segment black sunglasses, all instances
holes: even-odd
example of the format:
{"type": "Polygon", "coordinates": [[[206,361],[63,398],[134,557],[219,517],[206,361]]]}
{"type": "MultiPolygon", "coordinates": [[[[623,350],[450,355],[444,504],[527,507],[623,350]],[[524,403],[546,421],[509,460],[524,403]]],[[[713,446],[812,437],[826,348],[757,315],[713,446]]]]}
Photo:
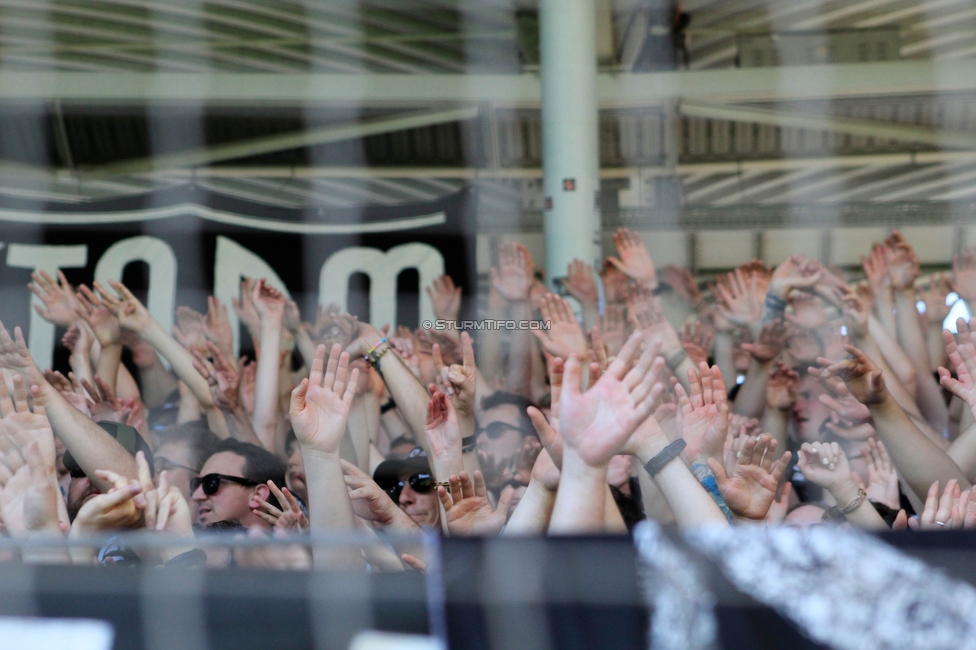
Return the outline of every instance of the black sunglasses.
{"type": "Polygon", "coordinates": [[[409,484],[412,490],[420,494],[426,494],[435,489],[437,485],[449,486],[449,483],[444,482],[440,483],[436,482],[431,474],[424,472],[419,472],[411,475],[405,480],[400,480],[395,484],[385,489],[386,492],[396,504],[398,503],[399,497],[406,484],[409,484]]]}
{"type": "Polygon", "coordinates": [[[493,440],[500,437],[509,431],[515,431],[524,436],[533,435],[520,428],[501,421],[494,421],[484,427],[481,427],[477,432],[477,434],[485,434],[488,438],[493,440]]]}
{"type": "Polygon", "coordinates": [[[256,482],[243,478],[215,473],[211,473],[202,477],[195,477],[190,480],[190,486],[191,494],[195,492],[197,488],[202,486],[204,494],[211,497],[219,491],[221,481],[224,480],[246,486],[256,486],[256,482]]]}

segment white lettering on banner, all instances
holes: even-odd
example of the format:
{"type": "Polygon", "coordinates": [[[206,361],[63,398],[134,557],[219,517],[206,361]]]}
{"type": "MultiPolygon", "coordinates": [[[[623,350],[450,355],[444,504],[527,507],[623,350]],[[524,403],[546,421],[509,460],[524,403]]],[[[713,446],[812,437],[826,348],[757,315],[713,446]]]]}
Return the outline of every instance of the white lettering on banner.
{"type": "Polygon", "coordinates": [[[234,349],[239,351],[239,321],[231,301],[240,297],[240,284],[242,277],[266,278],[270,284],[290,298],[291,296],[287,288],[270,265],[258,255],[229,238],[224,236],[218,236],[216,244],[214,278],[214,296],[226,305],[229,319],[234,338],[234,349]]]}
{"type": "Polygon", "coordinates": [[[94,273],[94,279],[108,288],[108,280],[121,281],[125,267],[132,262],[141,261],[149,266],[149,282],[146,308],[167,333],[171,331],[173,322],[177,287],[177,258],[169,244],[158,238],[147,236],[137,236],[120,240],[109,247],[97,262],[94,273]]]}
{"type": "Polygon", "coordinates": [[[378,327],[395,323],[397,300],[397,277],[404,269],[415,268],[419,273],[420,321],[434,319],[433,305],[423,288],[429,286],[435,278],[444,273],[444,258],[437,249],[427,244],[414,242],[396,246],[385,252],[372,247],[352,247],[343,249],[331,255],[323,265],[320,274],[319,303],[325,305],[336,303],[345,310],[347,306],[348,280],[353,273],[361,272],[370,277],[370,322],[378,327]]]}
{"type": "MultiPolygon", "coordinates": [[[[83,267],[87,265],[87,245],[73,245],[69,246],[9,244],[6,264],[11,267],[32,269],[36,271],[45,271],[55,278],[58,269],[83,267]]],[[[42,318],[35,309],[31,309],[29,325],[28,346],[32,356],[40,368],[51,367],[53,360],[55,326],[42,318]]],[[[32,305],[41,303],[35,295],[32,299],[32,305]]]]}

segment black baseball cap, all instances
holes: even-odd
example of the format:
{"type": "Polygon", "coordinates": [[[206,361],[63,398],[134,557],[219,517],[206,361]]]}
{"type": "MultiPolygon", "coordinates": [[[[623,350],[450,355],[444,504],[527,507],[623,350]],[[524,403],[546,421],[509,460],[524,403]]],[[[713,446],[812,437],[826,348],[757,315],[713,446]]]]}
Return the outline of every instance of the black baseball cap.
{"type": "Polygon", "coordinates": [[[407,458],[400,460],[394,459],[382,461],[374,470],[373,479],[382,489],[387,490],[397,485],[403,474],[420,472],[431,473],[427,453],[419,446],[410,451],[407,458]]]}

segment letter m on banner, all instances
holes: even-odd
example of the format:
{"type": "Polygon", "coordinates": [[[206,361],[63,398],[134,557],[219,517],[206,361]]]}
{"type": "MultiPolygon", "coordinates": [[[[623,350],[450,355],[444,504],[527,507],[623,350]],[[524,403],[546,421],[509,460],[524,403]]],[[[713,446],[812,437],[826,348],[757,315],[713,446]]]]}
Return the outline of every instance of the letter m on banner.
{"type": "Polygon", "coordinates": [[[370,279],[369,302],[371,323],[378,327],[396,322],[397,299],[397,278],[404,269],[416,269],[419,275],[420,321],[434,319],[433,305],[423,289],[432,283],[434,279],[444,273],[444,258],[437,249],[427,244],[413,242],[392,247],[387,252],[371,247],[352,247],[343,249],[331,255],[322,267],[319,280],[319,302],[323,305],[334,303],[347,311],[348,283],[351,275],[362,272],[370,279]]]}

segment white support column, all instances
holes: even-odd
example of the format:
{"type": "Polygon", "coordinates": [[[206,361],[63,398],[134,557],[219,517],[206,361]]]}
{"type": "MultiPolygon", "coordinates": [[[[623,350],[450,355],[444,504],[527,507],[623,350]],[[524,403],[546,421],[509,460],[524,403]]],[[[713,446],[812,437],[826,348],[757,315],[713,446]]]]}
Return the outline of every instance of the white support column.
{"type": "Polygon", "coordinates": [[[540,0],[539,4],[545,209],[544,213],[547,279],[551,286],[555,278],[565,276],[568,263],[576,257],[594,265],[599,253],[600,216],[599,209],[599,161],[596,80],[596,33],[594,0],[540,0]]]}

